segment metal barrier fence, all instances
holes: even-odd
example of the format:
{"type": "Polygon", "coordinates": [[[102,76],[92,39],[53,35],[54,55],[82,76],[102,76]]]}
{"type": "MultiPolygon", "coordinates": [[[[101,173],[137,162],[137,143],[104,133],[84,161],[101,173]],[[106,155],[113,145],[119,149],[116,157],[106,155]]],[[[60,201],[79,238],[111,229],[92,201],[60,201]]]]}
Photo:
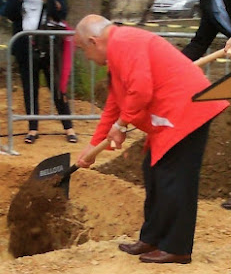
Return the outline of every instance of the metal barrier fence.
{"type": "MultiPolygon", "coordinates": [[[[54,94],[54,36],[73,36],[75,31],[45,30],[38,30],[36,31],[26,31],[20,32],[13,36],[10,41],[8,46],[7,55],[7,89],[8,111],[8,152],[12,155],[13,147],[13,121],[32,120],[77,120],[75,119],[82,120],[86,119],[90,120],[99,119],[101,116],[94,114],[94,80],[95,68],[94,64],[90,61],[91,71],[91,100],[92,104],[91,113],[88,115],[78,115],[74,114],[73,105],[72,108],[72,115],[62,115],[54,114],[54,100],[53,102],[54,94]],[[44,35],[49,36],[50,52],[50,81],[51,103],[51,111],[50,115],[34,115],[33,98],[33,55],[32,36],[44,35]],[[31,111],[30,115],[21,115],[13,113],[12,86],[12,48],[16,40],[23,36],[29,36],[29,57],[30,79],[30,85],[31,111]]],[[[70,78],[70,89],[71,99],[74,99],[74,70],[72,69],[70,78]]],[[[74,52],[71,48],[72,52],[72,60],[74,60],[74,52]]],[[[74,67],[72,63],[72,67],[74,67]]]]}
{"type": "MultiPolygon", "coordinates": [[[[99,119],[100,116],[94,114],[94,98],[95,76],[95,68],[93,62],[90,63],[91,67],[91,100],[92,106],[90,115],[76,115],[72,107],[72,115],[57,115],[53,113],[54,105],[53,97],[54,93],[54,36],[67,36],[65,35],[73,36],[75,31],[41,30],[36,31],[26,31],[20,32],[13,36],[10,41],[8,46],[7,55],[7,88],[8,110],[8,154],[16,154],[13,148],[13,121],[32,120],[85,120],[83,119],[92,120],[99,119]],[[51,113],[48,115],[34,115],[33,111],[33,107],[31,106],[32,113],[29,115],[23,115],[17,114],[13,112],[12,87],[12,59],[11,57],[13,44],[14,44],[16,40],[25,35],[29,37],[29,57],[30,77],[30,94],[33,99],[33,59],[32,36],[43,35],[49,36],[50,50],[50,79],[51,87],[50,85],[51,97],[51,113]]],[[[166,32],[157,32],[155,33],[163,37],[172,39],[179,38],[185,38],[189,39],[194,37],[194,33],[166,32]]],[[[70,80],[70,88],[71,98],[74,99],[74,70],[72,69],[70,80]]],[[[229,63],[227,62],[225,68],[225,74],[229,73],[229,63]]],[[[210,71],[210,66],[208,63],[206,70],[207,76],[210,71]]],[[[218,35],[217,39],[224,38],[226,37],[222,35],[218,35]]],[[[73,50],[72,52],[72,58],[73,56],[73,50]]],[[[31,99],[31,104],[33,103],[31,99]]]]}

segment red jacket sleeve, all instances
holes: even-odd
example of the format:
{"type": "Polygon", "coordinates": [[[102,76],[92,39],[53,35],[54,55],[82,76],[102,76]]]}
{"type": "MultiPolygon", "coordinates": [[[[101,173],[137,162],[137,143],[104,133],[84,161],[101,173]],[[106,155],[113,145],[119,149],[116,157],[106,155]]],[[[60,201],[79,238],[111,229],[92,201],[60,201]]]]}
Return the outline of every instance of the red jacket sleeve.
{"type": "Polygon", "coordinates": [[[109,92],[109,94],[99,123],[93,136],[91,140],[91,144],[93,145],[97,145],[98,144],[103,140],[105,139],[114,122],[119,118],[120,110],[117,105],[113,97],[114,97],[112,92],[109,92]]]}

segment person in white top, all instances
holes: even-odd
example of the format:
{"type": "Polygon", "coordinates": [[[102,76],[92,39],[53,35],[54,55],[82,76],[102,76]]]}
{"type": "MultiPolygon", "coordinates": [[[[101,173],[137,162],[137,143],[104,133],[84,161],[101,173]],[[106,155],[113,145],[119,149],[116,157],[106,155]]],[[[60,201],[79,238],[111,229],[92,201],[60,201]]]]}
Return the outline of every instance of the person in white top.
{"type": "MultiPolygon", "coordinates": [[[[45,20],[46,24],[50,19],[58,23],[65,19],[67,13],[67,9],[65,0],[8,0],[6,6],[6,15],[13,23],[13,34],[23,30],[36,30],[45,20]]],[[[39,112],[38,96],[39,84],[39,73],[42,68],[49,87],[50,85],[50,60],[49,51],[41,54],[38,44],[42,36],[35,36],[33,43],[33,96],[32,101],[33,108],[31,108],[31,100],[30,91],[31,87],[30,78],[29,53],[28,46],[28,37],[24,36],[15,42],[13,49],[13,53],[18,61],[21,78],[23,86],[25,106],[27,114],[38,114],[39,112]]],[[[62,45],[58,42],[58,38],[55,38],[54,59],[55,72],[54,79],[54,101],[59,114],[68,115],[70,114],[70,110],[69,105],[66,99],[63,95],[59,85],[60,77],[60,72],[57,68],[59,63],[60,56],[62,49],[62,45]]],[[[29,123],[29,131],[25,138],[25,142],[28,144],[33,144],[39,136],[38,133],[38,120],[31,120],[29,123]]],[[[74,131],[71,120],[61,120],[66,134],[67,141],[73,143],[77,143],[77,137],[74,131]]]]}
{"type": "Polygon", "coordinates": [[[22,4],[22,8],[23,12],[22,17],[23,15],[22,25],[22,29],[25,30],[34,30],[38,29],[41,15],[43,6],[43,1],[41,0],[24,0],[22,4]]]}

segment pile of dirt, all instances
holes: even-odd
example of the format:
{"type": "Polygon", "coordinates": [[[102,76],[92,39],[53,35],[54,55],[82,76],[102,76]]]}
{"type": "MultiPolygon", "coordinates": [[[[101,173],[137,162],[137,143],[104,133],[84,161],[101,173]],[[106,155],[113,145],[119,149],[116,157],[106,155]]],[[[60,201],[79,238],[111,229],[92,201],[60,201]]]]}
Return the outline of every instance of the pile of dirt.
{"type": "MultiPolygon", "coordinates": [[[[201,176],[199,190],[199,198],[211,199],[218,198],[225,198],[229,197],[231,190],[231,182],[230,178],[231,174],[231,158],[229,157],[231,148],[231,129],[230,124],[231,110],[229,107],[223,114],[217,117],[211,124],[209,137],[204,156],[201,172],[201,176]]],[[[143,186],[142,162],[144,157],[143,148],[144,139],[140,139],[134,143],[117,158],[94,169],[104,174],[114,174],[119,178],[125,180],[134,184],[143,186]]]]}
{"type": "Polygon", "coordinates": [[[88,241],[87,236],[82,233],[86,229],[83,222],[84,212],[83,208],[76,207],[74,212],[73,207],[66,197],[62,188],[58,187],[54,187],[55,183],[60,179],[58,175],[57,176],[42,180],[29,180],[21,186],[19,191],[12,201],[8,214],[8,218],[7,219],[10,232],[9,250],[13,255],[15,257],[19,257],[29,255],[39,254],[58,249],[70,247],[77,238],[77,242],[82,243],[88,241]]]}
{"type": "Polygon", "coordinates": [[[101,80],[96,83],[94,92],[95,94],[95,102],[97,106],[98,107],[102,109],[103,109],[104,106],[107,98],[108,92],[108,79],[106,78],[101,80]]]}
{"type": "MultiPolygon", "coordinates": [[[[8,208],[23,182],[25,185],[32,171],[43,159],[67,152],[71,153],[71,162],[75,163],[77,154],[87,145],[90,140],[98,121],[73,121],[80,141],[76,144],[69,144],[62,135],[41,135],[34,145],[30,146],[24,143],[24,135],[18,135],[14,137],[14,150],[21,152],[18,157],[1,155],[0,176],[0,190],[1,194],[0,207],[0,274],[37,274],[62,272],[64,274],[105,274],[109,273],[118,274],[147,274],[155,272],[168,274],[179,273],[205,274],[230,273],[230,231],[231,213],[220,206],[222,200],[218,198],[209,200],[210,197],[224,196],[230,191],[231,165],[230,151],[231,147],[231,108],[224,112],[213,121],[201,176],[201,187],[199,203],[197,223],[193,256],[193,263],[184,266],[175,264],[165,265],[141,264],[138,257],[126,254],[118,249],[118,244],[127,241],[136,241],[139,236],[139,230],[143,221],[143,204],[145,193],[142,185],[138,184],[137,177],[142,182],[141,164],[143,155],[141,152],[143,133],[137,130],[130,132],[127,137],[122,150],[104,151],[98,156],[94,167],[101,168],[107,164],[107,170],[114,175],[106,174],[90,169],[80,169],[70,177],[70,199],[59,206],[55,204],[45,215],[57,214],[56,220],[46,217],[46,221],[37,222],[38,215],[32,222],[33,226],[22,227],[17,230],[18,245],[27,243],[26,237],[21,240],[22,234],[28,235],[30,229],[38,227],[42,222],[48,238],[56,236],[56,245],[61,242],[59,236],[69,232],[69,238],[65,237],[72,244],[71,248],[58,250],[42,254],[14,259],[7,253],[8,242],[13,240],[11,225],[9,230],[6,225],[7,213],[10,217],[13,204],[8,208]],[[126,176],[126,180],[118,179],[118,170],[126,176]],[[136,173],[135,184],[128,182],[136,173]],[[85,239],[91,239],[85,243],[80,245],[85,239]],[[55,226],[61,223],[62,228],[55,226]]],[[[40,133],[58,133],[63,131],[59,121],[40,121],[40,133]]],[[[7,128],[6,111],[6,94],[3,90],[0,94],[1,103],[0,116],[1,134],[5,133],[7,128]]],[[[24,194],[13,219],[20,214],[22,220],[30,217],[30,213],[22,205],[26,205],[31,201],[24,194]]],[[[23,98],[21,89],[14,93],[14,112],[21,113],[23,109],[23,98]]],[[[75,109],[82,115],[90,112],[91,106],[88,102],[75,100],[75,109]]],[[[41,111],[47,111],[49,103],[49,93],[44,89],[40,89],[41,111]]],[[[23,121],[14,123],[14,133],[25,132],[27,123],[23,121]]],[[[41,185],[42,197],[47,197],[47,189],[41,185]]],[[[2,143],[6,143],[7,138],[1,138],[2,143]]],[[[38,235],[38,245],[43,243],[38,235]]],[[[36,194],[32,201],[40,199],[36,194]]],[[[44,207],[50,204],[44,199],[44,207]]],[[[38,204],[36,211],[41,211],[38,204]]],[[[37,192],[29,193],[34,196],[37,192]]]]}
{"type": "Polygon", "coordinates": [[[123,152],[123,154],[109,162],[106,163],[94,169],[104,174],[113,174],[117,176],[119,178],[125,180],[125,181],[134,183],[136,185],[143,185],[142,163],[144,156],[143,150],[144,138],[134,142],[128,149],[123,152]]]}

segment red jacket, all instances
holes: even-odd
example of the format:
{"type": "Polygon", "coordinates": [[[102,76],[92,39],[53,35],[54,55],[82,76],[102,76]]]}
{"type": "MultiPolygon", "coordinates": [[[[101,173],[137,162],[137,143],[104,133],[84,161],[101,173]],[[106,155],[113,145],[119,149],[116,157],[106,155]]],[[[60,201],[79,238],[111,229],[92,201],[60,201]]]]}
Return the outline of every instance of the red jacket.
{"type": "Polygon", "coordinates": [[[108,97],[101,120],[91,141],[94,146],[105,138],[112,125],[119,117],[124,121],[132,124],[139,129],[147,133],[152,157],[151,165],[154,165],[168,150],[185,137],[199,127],[217,115],[229,105],[226,100],[205,102],[192,102],[191,98],[196,93],[201,91],[211,84],[204,75],[201,69],[194,64],[178,50],[164,39],[150,32],[130,27],[113,27],[110,33],[107,50],[108,69],[111,75],[111,80],[108,97]]]}

